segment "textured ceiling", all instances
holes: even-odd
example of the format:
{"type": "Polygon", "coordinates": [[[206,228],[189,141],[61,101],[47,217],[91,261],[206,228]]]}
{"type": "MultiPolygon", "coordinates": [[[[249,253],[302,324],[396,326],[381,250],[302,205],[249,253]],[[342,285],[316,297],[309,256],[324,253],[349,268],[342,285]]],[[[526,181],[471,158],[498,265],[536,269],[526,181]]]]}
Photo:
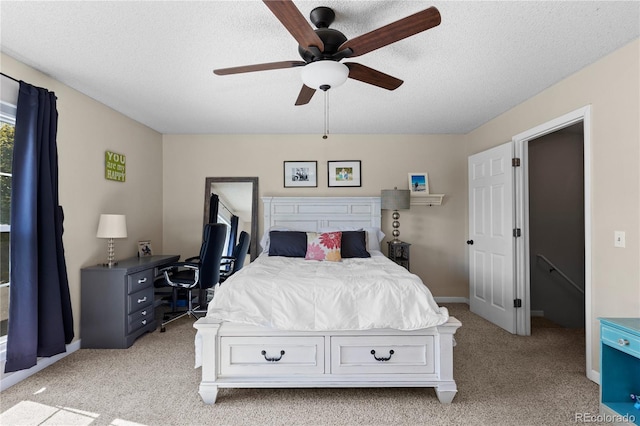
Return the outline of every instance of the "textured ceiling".
{"type": "MultiPolygon", "coordinates": [[[[297,43],[261,1],[75,1],[0,1],[1,51],[162,133],[244,133],[323,133],[323,94],[318,92],[307,106],[293,106],[301,86],[298,68],[224,76],[213,75],[212,69],[275,61],[298,60],[297,43]]],[[[329,132],[346,134],[467,133],[514,106],[640,36],[640,2],[592,1],[489,2],[481,1],[314,1],[294,1],[306,18],[315,6],[333,7],[337,17],[331,27],[352,38],[434,5],[443,16],[440,26],[351,60],[402,79],[405,83],[393,92],[349,79],[344,85],[329,91],[329,132]]]]}

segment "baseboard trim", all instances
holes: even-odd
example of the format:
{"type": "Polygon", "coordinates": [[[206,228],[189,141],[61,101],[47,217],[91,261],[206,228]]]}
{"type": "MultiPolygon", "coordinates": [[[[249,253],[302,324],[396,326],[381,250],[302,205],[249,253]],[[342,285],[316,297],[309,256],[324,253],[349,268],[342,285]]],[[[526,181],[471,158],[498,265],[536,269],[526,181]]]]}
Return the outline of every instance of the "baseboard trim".
{"type": "MultiPolygon", "coordinates": [[[[0,382],[0,392],[1,392],[33,375],[63,358],[80,349],[81,347],[81,343],[80,339],[66,345],[66,352],[50,357],[39,358],[36,365],[28,369],[9,373],[1,373],[0,382]]],[[[0,364],[1,371],[4,372],[5,365],[6,361],[3,358],[0,364]]]]}
{"type": "Polygon", "coordinates": [[[449,297],[443,296],[445,297],[434,297],[435,301],[438,303],[463,303],[468,305],[469,303],[469,299],[465,297],[449,297]]]}

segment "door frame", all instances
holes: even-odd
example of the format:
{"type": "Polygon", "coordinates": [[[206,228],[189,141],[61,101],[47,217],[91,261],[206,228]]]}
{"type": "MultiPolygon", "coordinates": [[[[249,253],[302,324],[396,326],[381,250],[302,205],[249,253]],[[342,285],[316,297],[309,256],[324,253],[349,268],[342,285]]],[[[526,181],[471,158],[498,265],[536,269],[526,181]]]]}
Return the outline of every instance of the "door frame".
{"type": "Polygon", "coordinates": [[[592,303],[591,299],[592,291],[592,264],[591,257],[592,253],[591,158],[591,106],[588,105],[514,136],[512,140],[514,143],[515,157],[521,159],[521,167],[517,167],[515,171],[515,226],[522,229],[523,238],[517,238],[515,243],[516,260],[516,294],[523,302],[522,308],[516,311],[517,335],[531,335],[530,282],[529,215],[528,142],[532,140],[582,121],[583,125],[584,161],[583,165],[584,173],[585,265],[585,329],[586,351],[586,376],[598,384],[600,375],[592,369],[592,303]]]}

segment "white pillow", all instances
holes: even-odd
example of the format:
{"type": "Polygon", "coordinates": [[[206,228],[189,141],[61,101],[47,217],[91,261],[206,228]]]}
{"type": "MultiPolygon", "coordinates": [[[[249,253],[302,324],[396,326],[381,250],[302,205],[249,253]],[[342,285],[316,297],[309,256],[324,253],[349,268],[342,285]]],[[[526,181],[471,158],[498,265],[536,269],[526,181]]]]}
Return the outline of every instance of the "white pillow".
{"type": "Polygon", "coordinates": [[[385,235],[380,228],[372,227],[364,227],[342,226],[332,227],[322,228],[317,232],[324,232],[347,231],[355,231],[362,230],[366,231],[367,251],[375,250],[380,252],[381,250],[380,242],[384,239],[385,235]]]}

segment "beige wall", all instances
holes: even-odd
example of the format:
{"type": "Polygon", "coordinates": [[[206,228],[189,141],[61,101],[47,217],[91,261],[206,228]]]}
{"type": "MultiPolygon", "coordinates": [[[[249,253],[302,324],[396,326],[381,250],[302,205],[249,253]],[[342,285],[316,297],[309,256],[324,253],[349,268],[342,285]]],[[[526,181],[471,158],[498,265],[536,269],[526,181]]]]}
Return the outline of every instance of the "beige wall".
{"type": "MultiPolygon", "coordinates": [[[[378,196],[381,189],[408,188],[408,172],[429,172],[431,192],[446,194],[444,205],[436,207],[414,206],[409,210],[401,212],[401,239],[411,243],[411,271],[421,276],[436,296],[451,296],[468,297],[464,224],[466,220],[466,152],[462,144],[462,136],[390,135],[331,135],[326,141],[319,135],[164,135],[164,251],[188,256],[197,254],[200,246],[204,204],[205,178],[213,176],[259,176],[259,196],[378,196]],[[362,188],[327,188],[327,164],[328,160],[362,160],[362,188]],[[318,188],[283,188],[283,162],[287,161],[318,160],[318,188]]],[[[390,215],[385,210],[382,217],[383,231],[390,237],[392,228],[390,215]]],[[[262,213],[260,209],[260,234],[264,231],[262,213]]],[[[386,254],[386,243],[382,249],[386,254]]]]}
{"type": "Polygon", "coordinates": [[[640,317],[640,174],[638,165],[640,158],[640,42],[637,40],[564,80],[470,133],[465,138],[469,155],[509,140],[515,135],[587,105],[591,105],[591,148],[592,278],[592,317],[586,319],[592,323],[592,339],[593,370],[599,371],[599,317],[640,317]],[[614,248],[614,230],[626,230],[626,249],[614,248]]]}
{"type": "MultiPolygon", "coordinates": [[[[467,156],[511,139],[515,135],[588,104],[592,105],[592,162],[593,268],[592,344],[594,369],[598,371],[598,316],[640,316],[640,250],[639,246],[640,208],[640,177],[638,163],[640,159],[639,42],[635,41],[466,135],[332,135],[325,141],[318,135],[162,135],[134,121],[3,54],[1,72],[56,92],[58,98],[59,124],[58,141],[60,176],[60,200],[66,215],[64,238],[77,337],[79,333],[80,268],[104,260],[106,242],[94,238],[100,213],[123,213],[127,215],[129,238],[116,241],[116,255],[121,258],[135,255],[137,240],[150,239],[155,251],[189,256],[198,253],[202,226],[205,176],[259,176],[260,195],[357,195],[370,196],[392,187],[406,188],[408,172],[429,172],[431,192],[447,194],[444,205],[439,207],[415,207],[401,213],[401,238],[412,243],[412,270],[423,278],[436,296],[468,297],[466,236],[467,232],[467,156]],[[318,160],[319,188],[298,189],[283,188],[282,163],[286,160],[318,160]],[[357,160],[362,160],[362,188],[326,188],[327,160],[357,160]],[[105,149],[127,155],[127,183],[117,183],[104,180],[103,159],[105,149]],[[627,249],[613,248],[613,230],[626,230],[627,249]]],[[[383,212],[383,230],[390,236],[390,215],[383,212]]]]}
{"type": "Polygon", "coordinates": [[[100,213],[119,213],[127,215],[128,238],[115,241],[116,258],[120,259],[137,255],[137,241],[150,239],[154,250],[162,253],[162,139],[160,134],[134,121],[55,80],[44,75],[2,53],[1,72],[54,92],[57,96],[58,128],[59,199],[65,213],[64,232],[63,238],[74,317],[75,340],[80,337],[80,268],[106,261],[106,240],[95,238],[100,213]],[[104,155],[106,149],[126,155],[127,182],[122,183],[104,180],[104,155]]]}

